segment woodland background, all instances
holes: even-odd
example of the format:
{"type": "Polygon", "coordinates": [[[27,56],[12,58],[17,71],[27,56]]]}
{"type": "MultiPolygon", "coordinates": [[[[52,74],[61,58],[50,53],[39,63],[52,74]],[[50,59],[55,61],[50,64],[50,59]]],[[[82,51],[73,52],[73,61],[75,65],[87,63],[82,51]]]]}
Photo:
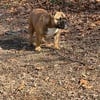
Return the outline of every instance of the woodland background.
{"type": "Polygon", "coordinates": [[[100,98],[100,0],[0,0],[0,100],[99,100],[100,98]],[[50,48],[43,47],[43,51],[39,53],[34,51],[31,47],[28,46],[29,37],[28,32],[28,18],[30,11],[35,8],[44,8],[49,12],[53,14],[57,11],[63,11],[66,15],[68,22],[68,30],[62,33],[61,38],[61,43],[60,41],[61,49],[57,50],[50,48]]]}

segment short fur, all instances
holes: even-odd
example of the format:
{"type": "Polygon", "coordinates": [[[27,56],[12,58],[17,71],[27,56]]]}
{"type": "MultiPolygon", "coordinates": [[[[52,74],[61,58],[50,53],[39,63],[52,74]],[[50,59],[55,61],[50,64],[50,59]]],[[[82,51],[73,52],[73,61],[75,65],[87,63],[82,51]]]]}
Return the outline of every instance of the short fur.
{"type": "MultiPolygon", "coordinates": [[[[30,41],[31,46],[33,43],[33,35],[35,32],[36,40],[36,46],[35,50],[38,51],[42,50],[41,49],[41,44],[42,40],[46,40],[44,39],[46,34],[48,30],[48,28],[57,28],[58,27],[57,24],[58,26],[57,22],[58,24],[58,19],[61,17],[62,13],[60,14],[59,12],[58,16],[59,15],[58,17],[57,15],[57,13],[54,17],[45,10],[43,9],[35,9],[31,12],[29,20],[29,27],[30,41]]],[[[60,33],[58,32],[56,32],[56,34],[54,38],[54,47],[58,49],[59,49],[59,46],[58,45],[60,33]]]]}

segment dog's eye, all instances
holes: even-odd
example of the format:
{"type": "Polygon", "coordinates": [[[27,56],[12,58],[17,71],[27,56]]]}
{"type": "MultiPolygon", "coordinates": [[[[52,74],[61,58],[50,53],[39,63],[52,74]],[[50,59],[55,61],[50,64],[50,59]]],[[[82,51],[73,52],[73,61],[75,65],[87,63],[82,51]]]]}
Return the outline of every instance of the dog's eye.
{"type": "Polygon", "coordinates": [[[62,20],[61,16],[60,19],[61,20],[62,20]]]}
{"type": "Polygon", "coordinates": [[[58,21],[61,19],[56,19],[58,21]]]}

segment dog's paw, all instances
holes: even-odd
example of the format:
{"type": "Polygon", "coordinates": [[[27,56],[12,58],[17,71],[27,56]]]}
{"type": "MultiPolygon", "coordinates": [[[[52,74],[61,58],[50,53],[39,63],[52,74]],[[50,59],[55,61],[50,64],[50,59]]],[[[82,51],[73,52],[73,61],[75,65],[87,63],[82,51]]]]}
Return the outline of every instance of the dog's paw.
{"type": "Polygon", "coordinates": [[[60,47],[55,45],[54,46],[55,49],[60,50],[60,47]]]}
{"type": "Polygon", "coordinates": [[[41,47],[39,46],[35,48],[35,51],[41,51],[41,47]]]}

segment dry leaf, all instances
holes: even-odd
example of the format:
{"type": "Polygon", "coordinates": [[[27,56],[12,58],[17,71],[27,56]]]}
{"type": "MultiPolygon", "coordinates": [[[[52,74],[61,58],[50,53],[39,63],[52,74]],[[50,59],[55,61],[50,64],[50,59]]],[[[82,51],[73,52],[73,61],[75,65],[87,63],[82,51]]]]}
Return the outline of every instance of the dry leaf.
{"type": "Polygon", "coordinates": [[[91,23],[90,25],[91,27],[95,27],[97,25],[95,23],[91,23]]]}
{"type": "Polygon", "coordinates": [[[35,87],[32,87],[29,92],[29,94],[31,94],[37,91],[35,87]]]}
{"type": "Polygon", "coordinates": [[[25,82],[23,80],[18,88],[18,90],[22,90],[25,86],[25,82]]]}
{"type": "Polygon", "coordinates": [[[92,87],[87,80],[83,79],[80,80],[80,85],[85,88],[89,89],[93,88],[92,87]]]}
{"type": "Polygon", "coordinates": [[[100,25],[100,21],[96,21],[95,23],[96,25],[100,25]]]}

